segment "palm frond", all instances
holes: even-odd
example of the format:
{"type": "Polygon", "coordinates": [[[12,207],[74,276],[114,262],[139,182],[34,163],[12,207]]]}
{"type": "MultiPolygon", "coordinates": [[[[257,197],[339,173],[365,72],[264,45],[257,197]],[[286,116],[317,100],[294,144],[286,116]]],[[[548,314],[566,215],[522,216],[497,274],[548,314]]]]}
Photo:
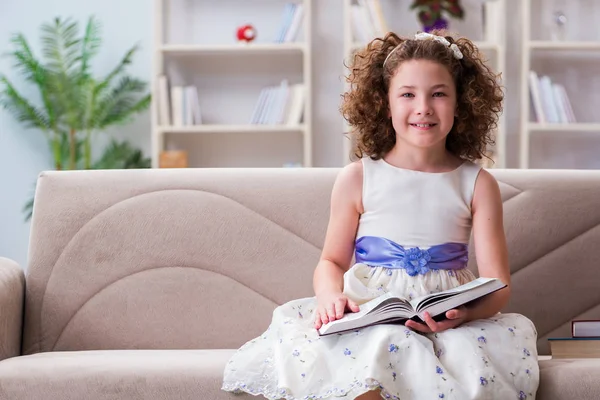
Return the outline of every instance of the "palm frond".
{"type": "Polygon", "coordinates": [[[48,68],[54,72],[66,75],[76,66],[80,52],[81,41],[78,37],[78,26],[77,22],[71,20],[70,18],[63,21],[59,18],[55,18],[53,23],[47,23],[42,25],[42,35],[41,39],[43,46],[43,53],[48,62],[48,68]]]}
{"type": "Polygon", "coordinates": [[[87,131],[94,129],[94,114],[96,101],[95,97],[95,93],[96,83],[93,79],[89,78],[87,80],[81,83],[81,88],[80,99],[82,103],[81,109],[82,118],[81,125],[80,129],[87,131]]]}
{"type": "Polygon", "coordinates": [[[115,169],[138,168],[150,168],[151,162],[150,158],[145,158],[140,150],[133,148],[130,143],[126,141],[118,142],[114,139],[112,139],[109,145],[104,150],[104,152],[100,159],[95,162],[92,167],[94,169],[115,169]]]}
{"type": "Polygon", "coordinates": [[[25,222],[28,222],[31,218],[33,213],[34,201],[34,196],[32,196],[26,203],[23,207],[22,211],[25,215],[25,222]]]}
{"type": "Polygon", "coordinates": [[[98,123],[98,128],[103,128],[112,125],[121,124],[127,122],[129,122],[134,115],[147,110],[151,103],[151,95],[147,95],[136,101],[132,98],[125,98],[115,104],[115,105],[109,114],[107,114],[105,118],[98,123]]]}
{"type": "Polygon", "coordinates": [[[55,126],[56,122],[56,114],[51,95],[48,91],[48,82],[51,78],[48,70],[37,59],[34,55],[25,37],[21,34],[16,34],[11,37],[11,42],[16,49],[10,54],[15,60],[14,66],[25,78],[25,80],[33,83],[38,87],[48,118],[48,122],[50,126],[55,126]]]}
{"type": "Polygon", "coordinates": [[[15,59],[14,66],[24,76],[26,80],[34,83],[40,85],[44,84],[44,81],[46,77],[45,70],[43,66],[35,57],[25,37],[21,34],[14,34],[10,40],[11,43],[15,48],[14,52],[7,53],[15,59]]]}
{"type": "Polygon", "coordinates": [[[145,95],[140,98],[140,94],[145,93],[148,84],[138,79],[125,76],[121,79],[118,84],[111,92],[104,95],[97,103],[97,107],[94,113],[94,127],[103,128],[109,125],[124,122],[127,118],[136,113],[146,110],[150,103],[150,95],[145,95]]]}
{"type": "Polygon", "coordinates": [[[3,87],[0,93],[0,105],[9,111],[18,121],[23,123],[28,127],[39,128],[46,132],[52,129],[49,118],[44,112],[44,111],[34,106],[30,103],[17,91],[13,85],[7,78],[2,76],[0,79],[0,83],[3,87]]]}
{"type": "Polygon", "coordinates": [[[85,33],[81,43],[80,64],[81,62],[80,75],[84,80],[89,78],[89,62],[98,52],[102,43],[101,36],[101,25],[99,21],[92,16],[88,20],[85,30],[85,33]]]}
{"type": "Polygon", "coordinates": [[[136,45],[129,49],[126,53],[121,60],[113,70],[97,85],[96,90],[96,96],[101,95],[103,91],[108,89],[112,83],[114,79],[124,73],[126,68],[132,61],[134,54],[139,50],[139,46],[136,45]]]}
{"type": "Polygon", "coordinates": [[[80,53],[81,41],[78,37],[78,24],[70,19],[63,21],[59,18],[55,18],[53,23],[42,24],[42,34],[43,52],[47,60],[47,69],[53,74],[49,85],[56,98],[57,106],[64,111],[65,122],[71,127],[77,127],[80,123],[80,116],[78,110],[81,104],[79,89],[77,83],[79,79],[79,72],[77,65],[80,53]]]}

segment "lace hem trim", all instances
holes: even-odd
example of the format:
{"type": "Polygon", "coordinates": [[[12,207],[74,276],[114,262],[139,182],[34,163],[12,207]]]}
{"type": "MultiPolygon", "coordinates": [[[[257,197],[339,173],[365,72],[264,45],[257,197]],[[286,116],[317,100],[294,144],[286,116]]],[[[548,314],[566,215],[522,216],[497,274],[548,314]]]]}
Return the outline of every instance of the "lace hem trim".
{"type": "Polygon", "coordinates": [[[384,399],[400,400],[399,397],[388,392],[377,380],[371,379],[366,379],[364,383],[357,380],[352,383],[345,388],[335,388],[327,390],[325,393],[317,394],[311,394],[300,397],[295,396],[286,388],[278,388],[274,389],[268,385],[263,387],[256,385],[239,382],[224,384],[221,389],[228,392],[239,393],[247,393],[254,396],[261,395],[271,400],[308,400],[327,399],[331,397],[344,397],[349,395],[356,397],[372,390],[380,390],[384,399]]]}

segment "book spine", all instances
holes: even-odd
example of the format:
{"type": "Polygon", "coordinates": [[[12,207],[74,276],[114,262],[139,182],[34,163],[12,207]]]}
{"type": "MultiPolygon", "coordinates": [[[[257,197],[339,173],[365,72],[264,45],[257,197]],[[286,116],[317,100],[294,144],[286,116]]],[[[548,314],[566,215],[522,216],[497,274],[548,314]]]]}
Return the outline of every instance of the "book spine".
{"type": "Polygon", "coordinates": [[[577,320],[571,320],[571,338],[586,338],[588,339],[593,338],[600,338],[600,320],[588,319],[581,319],[577,320]]]}

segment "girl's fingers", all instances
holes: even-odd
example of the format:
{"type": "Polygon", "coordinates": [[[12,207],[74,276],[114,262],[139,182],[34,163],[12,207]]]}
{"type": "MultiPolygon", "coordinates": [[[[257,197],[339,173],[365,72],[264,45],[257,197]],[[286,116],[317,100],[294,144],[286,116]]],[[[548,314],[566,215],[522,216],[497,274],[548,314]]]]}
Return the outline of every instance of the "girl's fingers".
{"type": "Polygon", "coordinates": [[[315,318],[315,325],[316,329],[318,329],[323,325],[329,322],[329,320],[327,316],[327,312],[321,307],[318,307],[320,308],[316,311],[315,318]]]}
{"type": "Polygon", "coordinates": [[[346,306],[346,301],[342,300],[338,300],[335,304],[335,309],[336,315],[335,313],[336,319],[339,319],[343,317],[346,306]]]}
{"type": "Polygon", "coordinates": [[[425,312],[424,314],[424,318],[425,322],[429,328],[432,332],[437,332],[439,329],[437,322],[435,322],[428,312],[425,312]]]}
{"type": "Polygon", "coordinates": [[[353,312],[358,312],[360,311],[360,307],[357,304],[357,303],[349,299],[347,303],[349,309],[353,312]]]}
{"type": "Polygon", "coordinates": [[[327,316],[329,321],[333,321],[336,319],[335,304],[333,303],[327,307],[327,316]]]}
{"type": "Polygon", "coordinates": [[[425,333],[431,333],[431,332],[430,328],[426,325],[412,320],[408,320],[404,325],[414,330],[425,333]]]}
{"type": "Polygon", "coordinates": [[[322,325],[320,311],[317,309],[315,313],[314,323],[315,329],[319,329],[322,325]]]}

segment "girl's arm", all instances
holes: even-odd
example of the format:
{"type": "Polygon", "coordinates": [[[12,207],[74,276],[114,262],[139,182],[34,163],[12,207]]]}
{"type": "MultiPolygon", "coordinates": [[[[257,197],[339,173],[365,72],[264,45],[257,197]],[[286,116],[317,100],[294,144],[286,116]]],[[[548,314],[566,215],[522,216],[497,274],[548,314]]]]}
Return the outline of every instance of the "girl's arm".
{"type": "Polygon", "coordinates": [[[467,308],[466,320],[471,320],[489,318],[498,312],[507,304],[510,294],[510,271],[508,261],[508,255],[503,223],[503,206],[498,183],[490,173],[482,169],[479,174],[475,188],[472,202],[473,224],[473,236],[479,273],[481,277],[498,278],[508,285],[506,288],[485,297],[467,308]]]}
{"type": "Polygon", "coordinates": [[[348,270],[352,258],[359,217],[362,212],[362,182],[363,178],[362,163],[358,161],[350,164],[343,168],[336,179],[333,188],[331,198],[330,217],[323,249],[320,260],[314,272],[313,285],[318,302],[318,306],[315,317],[315,326],[318,330],[322,324],[342,317],[347,307],[352,311],[358,311],[358,306],[346,298],[343,294],[343,273],[348,270]]]}

